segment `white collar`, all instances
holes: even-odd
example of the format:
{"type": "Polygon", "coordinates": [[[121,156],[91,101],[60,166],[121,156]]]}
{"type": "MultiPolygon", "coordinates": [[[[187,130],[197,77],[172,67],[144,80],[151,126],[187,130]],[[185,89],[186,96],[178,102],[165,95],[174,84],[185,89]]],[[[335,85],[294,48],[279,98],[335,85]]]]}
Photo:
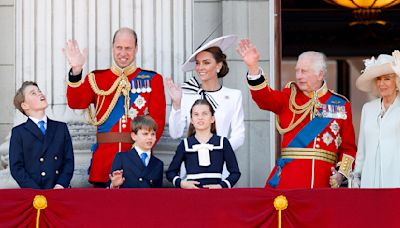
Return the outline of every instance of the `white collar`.
{"type": "Polygon", "coordinates": [[[151,153],[149,152],[151,151],[145,151],[138,146],[135,145],[134,147],[137,152],[139,156],[139,158],[142,153],[146,153],[147,154],[147,158],[150,158],[151,153]]]}
{"type": "Polygon", "coordinates": [[[37,125],[39,125],[39,121],[44,121],[46,126],[47,122],[47,115],[43,115],[45,116],[40,119],[37,119],[31,116],[27,117],[29,118],[37,125]]]}

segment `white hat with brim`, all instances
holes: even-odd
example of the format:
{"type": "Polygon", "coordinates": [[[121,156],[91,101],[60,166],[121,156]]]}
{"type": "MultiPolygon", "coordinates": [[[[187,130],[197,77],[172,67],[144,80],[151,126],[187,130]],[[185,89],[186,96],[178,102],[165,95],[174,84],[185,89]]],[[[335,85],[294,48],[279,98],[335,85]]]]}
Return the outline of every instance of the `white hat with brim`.
{"type": "Polygon", "coordinates": [[[185,62],[182,66],[182,70],[185,72],[194,70],[196,65],[195,62],[195,58],[197,54],[211,47],[219,47],[223,52],[235,43],[237,42],[238,38],[236,35],[229,35],[217,38],[216,38],[210,41],[196,50],[185,62]]]}
{"type": "Polygon", "coordinates": [[[392,64],[394,64],[394,58],[390,55],[384,54],[380,54],[377,59],[373,58],[364,60],[364,63],[366,68],[356,81],[356,87],[360,90],[366,92],[372,92],[374,91],[374,87],[376,87],[375,82],[376,78],[381,76],[396,73],[393,69],[392,64]]]}

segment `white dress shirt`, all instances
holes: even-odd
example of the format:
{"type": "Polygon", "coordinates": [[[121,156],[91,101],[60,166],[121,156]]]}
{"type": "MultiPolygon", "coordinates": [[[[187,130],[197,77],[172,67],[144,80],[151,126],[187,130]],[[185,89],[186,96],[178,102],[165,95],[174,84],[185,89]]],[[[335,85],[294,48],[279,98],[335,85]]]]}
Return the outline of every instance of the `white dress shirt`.
{"type": "Polygon", "coordinates": [[[144,153],[148,154],[147,155],[146,160],[145,158],[146,167],[149,163],[150,159],[150,155],[151,155],[150,151],[145,151],[139,147],[135,145],[134,147],[137,152],[139,157],[141,158],[141,154],[144,153]]]}
{"type": "Polygon", "coordinates": [[[44,126],[46,130],[47,128],[47,117],[48,116],[44,115],[45,116],[40,119],[37,119],[31,116],[28,117],[39,127],[37,128],[41,128],[40,127],[39,121],[44,121],[44,126]]]}

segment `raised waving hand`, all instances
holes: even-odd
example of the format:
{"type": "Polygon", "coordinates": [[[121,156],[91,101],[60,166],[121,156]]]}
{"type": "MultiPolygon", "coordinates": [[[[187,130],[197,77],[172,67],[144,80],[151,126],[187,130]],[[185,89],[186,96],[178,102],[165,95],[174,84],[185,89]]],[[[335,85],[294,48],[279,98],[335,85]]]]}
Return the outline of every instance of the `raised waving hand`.
{"type": "Polygon", "coordinates": [[[64,53],[67,58],[68,62],[72,69],[72,74],[75,75],[81,73],[83,65],[85,64],[86,59],[88,52],[87,48],[84,48],[82,52],[81,51],[78,44],[76,40],[68,40],[65,45],[66,46],[62,49],[64,53]]]}

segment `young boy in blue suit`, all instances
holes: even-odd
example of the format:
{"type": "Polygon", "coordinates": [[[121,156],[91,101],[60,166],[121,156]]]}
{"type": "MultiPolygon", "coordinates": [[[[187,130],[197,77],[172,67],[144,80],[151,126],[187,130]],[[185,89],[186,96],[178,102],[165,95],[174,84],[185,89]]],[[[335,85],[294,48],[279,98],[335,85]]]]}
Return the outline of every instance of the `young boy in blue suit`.
{"type": "Polygon", "coordinates": [[[14,104],[16,108],[29,118],[27,121],[13,128],[10,141],[9,152],[10,170],[12,176],[21,188],[48,189],[61,189],[69,187],[74,169],[74,157],[71,139],[66,123],[56,121],[49,119],[44,112],[48,105],[45,95],[41,92],[37,84],[31,81],[25,81],[17,92],[14,98],[14,104]]]}
{"type": "Polygon", "coordinates": [[[126,152],[121,152],[117,153],[112,164],[111,174],[109,175],[111,184],[110,183],[110,188],[161,188],[163,180],[163,162],[151,154],[151,150],[155,143],[156,139],[157,125],[151,116],[147,115],[143,115],[135,118],[132,122],[132,128],[131,137],[135,142],[133,148],[126,152]]]}

